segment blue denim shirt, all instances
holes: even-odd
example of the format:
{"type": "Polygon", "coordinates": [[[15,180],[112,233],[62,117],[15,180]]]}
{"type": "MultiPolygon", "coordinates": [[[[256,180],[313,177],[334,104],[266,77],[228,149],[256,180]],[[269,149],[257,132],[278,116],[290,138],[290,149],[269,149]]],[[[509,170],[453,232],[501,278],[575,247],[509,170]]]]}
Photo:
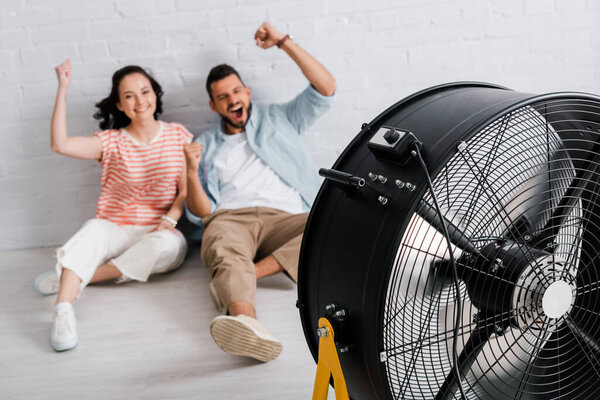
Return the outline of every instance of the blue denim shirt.
{"type": "MultiPolygon", "coordinates": [[[[306,212],[310,209],[321,183],[316,167],[305,150],[300,134],[307,130],[317,118],[331,107],[334,96],[324,96],[310,86],[289,102],[282,104],[272,104],[260,107],[253,107],[250,117],[246,125],[245,130],[249,146],[283,181],[299,192],[306,212]]],[[[203,145],[203,153],[198,172],[203,188],[211,202],[211,212],[215,211],[220,201],[220,184],[214,160],[224,142],[222,124],[218,125],[200,134],[194,141],[203,145]]],[[[202,226],[202,219],[191,212],[186,205],[186,216],[193,223],[200,227],[202,226]]],[[[200,232],[194,232],[193,239],[199,239],[200,232]]]]}

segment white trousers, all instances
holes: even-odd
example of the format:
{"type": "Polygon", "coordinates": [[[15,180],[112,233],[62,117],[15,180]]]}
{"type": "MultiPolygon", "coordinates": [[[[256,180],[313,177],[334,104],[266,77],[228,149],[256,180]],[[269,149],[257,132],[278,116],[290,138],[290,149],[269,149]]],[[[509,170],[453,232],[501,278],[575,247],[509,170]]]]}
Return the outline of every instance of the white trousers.
{"type": "Polygon", "coordinates": [[[109,263],[117,267],[123,276],[118,281],[135,280],[145,282],[151,274],[162,273],[173,270],[180,266],[184,260],[187,249],[186,241],[181,233],[175,234],[168,230],[149,232],[153,227],[121,226],[104,219],[92,219],[87,221],[75,235],[69,239],[67,243],[57,250],[56,272],[60,278],[63,267],[71,270],[82,280],[81,289],[88,285],[98,267],[104,264],[109,263]]]}

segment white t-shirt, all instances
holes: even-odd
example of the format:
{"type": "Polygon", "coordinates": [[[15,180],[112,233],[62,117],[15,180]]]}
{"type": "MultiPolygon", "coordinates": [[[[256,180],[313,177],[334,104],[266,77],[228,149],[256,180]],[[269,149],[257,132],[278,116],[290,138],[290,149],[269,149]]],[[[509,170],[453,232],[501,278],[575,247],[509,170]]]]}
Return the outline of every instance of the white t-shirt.
{"type": "Polygon", "coordinates": [[[304,212],[303,203],[299,192],[281,180],[279,176],[253,152],[247,141],[246,132],[232,135],[223,135],[225,141],[216,156],[214,162],[220,182],[220,202],[216,209],[235,209],[260,206],[273,208],[296,214],[304,212]]]}

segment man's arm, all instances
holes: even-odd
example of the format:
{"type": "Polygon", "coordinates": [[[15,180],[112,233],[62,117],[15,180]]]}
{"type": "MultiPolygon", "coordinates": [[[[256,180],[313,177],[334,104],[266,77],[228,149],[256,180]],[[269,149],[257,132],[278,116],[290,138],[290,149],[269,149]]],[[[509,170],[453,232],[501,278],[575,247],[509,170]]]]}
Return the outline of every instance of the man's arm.
{"type": "MultiPolygon", "coordinates": [[[[299,67],[304,75],[319,93],[325,96],[332,96],[336,89],[336,83],[334,77],[317,60],[304,50],[292,40],[288,38],[281,43],[281,48],[288,54],[299,67]]],[[[255,34],[255,39],[258,46],[267,49],[276,45],[286,36],[267,22],[264,22],[258,29],[255,34]]]]}
{"type": "Polygon", "coordinates": [[[203,147],[200,143],[193,143],[184,145],[184,152],[186,160],[187,190],[187,194],[186,201],[189,211],[198,217],[203,218],[211,213],[211,204],[209,199],[201,184],[198,172],[199,164],[201,160],[203,147]]]}

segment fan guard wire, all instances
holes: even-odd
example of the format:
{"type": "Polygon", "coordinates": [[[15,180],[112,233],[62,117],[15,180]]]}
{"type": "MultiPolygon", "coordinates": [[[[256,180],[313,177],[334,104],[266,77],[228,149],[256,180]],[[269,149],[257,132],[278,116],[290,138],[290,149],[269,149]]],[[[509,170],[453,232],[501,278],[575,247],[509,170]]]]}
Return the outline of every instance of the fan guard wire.
{"type": "MultiPolygon", "coordinates": [[[[523,107],[500,118],[474,137],[469,146],[473,145],[473,140],[479,140],[481,152],[458,155],[452,160],[463,159],[472,181],[464,186],[453,200],[463,204],[470,202],[469,209],[476,209],[477,201],[473,195],[473,186],[480,197],[496,198],[497,204],[488,205],[487,212],[461,216],[470,222],[466,225],[495,225],[494,231],[478,237],[472,232],[464,232],[467,236],[481,242],[491,242],[507,234],[506,229],[518,225],[514,214],[522,213],[537,218],[530,233],[534,235],[542,230],[542,222],[549,221],[553,209],[574,177],[575,169],[564,148],[569,143],[563,143],[546,119],[552,111],[552,103],[542,112],[532,107],[523,107]],[[521,180],[518,185],[503,182],[501,174],[507,172],[501,168],[497,171],[491,169],[491,164],[486,164],[487,171],[476,170],[486,157],[494,158],[510,165],[520,165],[521,180]],[[500,141],[510,142],[528,137],[523,146],[528,150],[512,155],[518,157],[516,162],[510,163],[504,154],[497,154],[500,141]],[[490,196],[491,188],[487,188],[472,177],[483,172],[489,177],[494,174],[500,190],[490,196]],[[502,200],[512,195],[510,210],[502,206],[502,200]],[[498,205],[506,211],[505,216],[493,211],[498,205]]],[[[593,198],[588,201],[588,210],[584,209],[580,199],[565,220],[556,241],[561,244],[555,254],[565,256],[564,268],[551,272],[532,269],[531,276],[542,275],[541,284],[547,285],[554,276],[568,277],[574,281],[578,272],[582,249],[581,237],[584,224],[589,223],[589,214],[593,211],[589,205],[599,196],[597,184],[594,188],[593,198]]],[[[460,333],[464,334],[468,327],[464,324],[462,312],[463,306],[462,295],[467,293],[458,276],[456,259],[445,222],[452,214],[450,204],[446,204],[449,211],[442,220],[444,237],[452,271],[454,290],[446,293],[449,302],[454,302],[454,325],[452,331],[452,364],[450,368],[456,376],[460,376],[457,366],[457,344],[460,333]]],[[[515,338],[514,345],[521,348],[521,354],[528,354],[532,357],[524,361],[530,373],[535,359],[554,332],[563,328],[547,321],[538,326],[540,335],[533,335],[529,332],[522,332],[515,338]]],[[[453,170],[454,176],[449,176],[453,160],[436,176],[438,190],[448,189],[449,182],[460,180],[461,168],[453,170]],[[442,180],[446,180],[446,186],[438,184],[442,180]]],[[[419,149],[415,147],[414,152],[426,175],[429,190],[427,194],[433,202],[438,214],[444,217],[426,166],[419,149]]],[[[510,374],[510,368],[517,368],[519,362],[501,361],[509,366],[498,364],[498,360],[487,360],[488,367],[483,366],[479,368],[496,375],[499,381],[505,379],[494,370],[494,366],[505,374],[510,374]]],[[[409,322],[422,328],[438,317],[430,314],[433,307],[426,307],[424,299],[420,316],[413,316],[409,322]]],[[[462,384],[458,385],[461,398],[479,398],[484,395],[487,389],[471,385],[480,381],[469,378],[464,383],[470,387],[471,396],[467,396],[462,384]]],[[[387,371],[389,382],[398,386],[406,385],[409,373],[402,378],[387,371]]],[[[429,392],[412,387],[414,398],[431,398],[434,388],[429,392]]],[[[439,237],[437,242],[419,251],[436,255],[440,249],[439,237]]],[[[537,305],[533,304],[514,312],[525,314],[534,312],[537,305]]],[[[416,220],[409,223],[404,235],[420,228],[416,220]]],[[[430,377],[424,377],[422,386],[436,387],[436,377],[428,384],[430,377]]],[[[577,289],[577,293],[596,289],[593,283],[577,289]]],[[[440,358],[436,365],[443,370],[448,370],[448,365],[440,358]]],[[[522,378],[518,390],[524,391],[528,382],[522,378]]],[[[513,235],[521,240],[526,240],[518,229],[513,235]]],[[[391,279],[388,295],[398,283],[391,279]]],[[[599,364],[591,355],[592,365],[599,364]]],[[[403,249],[399,248],[397,264],[403,249]]],[[[524,293],[534,288],[525,286],[524,293]]],[[[514,332],[508,330],[507,335],[515,336],[514,332]]],[[[505,354],[499,353],[497,358],[504,358],[505,354]]],[[[450,196],[446,195],[444,200],[450,201],[450,196]]],[[[568,316],[566,326],[572,318],[568,316]]],[[[406,245],[403,250],[408,250],[410,246],[406,245]]],[[[516,175],[508,174],[508,179],[516,175]]],[[[504,353],[511,351],[510,346],[504,353]]],[[[438,300],[443,296],[441,291],[438,300]]],[[[491,324],[498,322],[492,319],[491,324]]],[[[490,355],[484,354],[485,359],[490,355]]],[[[525,356],[520,354],[516,358],[525,356]]]]}
{"type": "MultiPolygon", "coordinates": [[[[447,241],[448,249],[452,270],[452,276],[456,291],[456,302],[457,308],[455,323],[453,330],[452,359],[452,370],[458,380],[462,379],[458,366],[458,354],[457,345],[460,326],[462,319],[462,298],[460,292],[460,285],[456,262],[446,222],[438,202],[430,175],[420,150],[420,146],[413,146],[413,155],[416,156],[425,174],[429,190],[437,212],[440,217],[443,233],[447,241]]],[[[466,400],[466,395],[461,385],[458,385],[462,400],[466,400]]]]}

